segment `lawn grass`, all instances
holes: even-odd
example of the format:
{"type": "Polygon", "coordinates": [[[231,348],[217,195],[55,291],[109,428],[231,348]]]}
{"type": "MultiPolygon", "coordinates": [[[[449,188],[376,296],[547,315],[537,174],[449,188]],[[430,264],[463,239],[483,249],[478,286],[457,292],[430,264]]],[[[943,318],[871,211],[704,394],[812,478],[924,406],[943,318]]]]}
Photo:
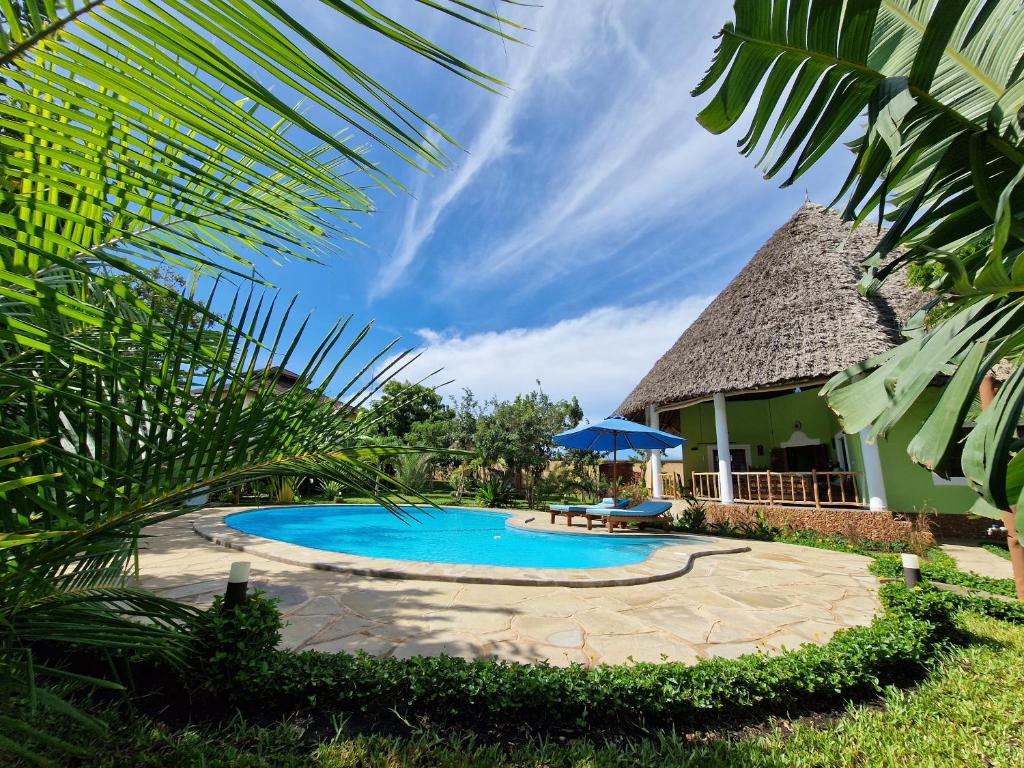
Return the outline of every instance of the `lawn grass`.
{"type": "MultiPolygon", "coordinates": [[[[479,507],[473,494],[467,494],[461,501],[457,501],[448,493],[425,493],[424,496],[431,502],[439,506],[479,507]]],[[[550,503],[564,503],[563,499],[551,497],[538,502],[535,507],[529,507],[523,499],[516,499],[511,506],[496,507],[495,510],[509,509],[541,511],[547,509],[550,503]]],[[[378,504],[377,500],[371,497],[345,497],[341,503],[348,504],[378,504]]],[[[387,498],[396,503],[405,503],[402,499],[396,496],[388,496],[387,498]]],[[[315,503],[327,503],[321,501],[311,500],[315,503]]]]}
{"type": "Polygon", "coordinates": [[[1024,764],[1024,663],[1024,628],[974,616],[961,617],[961,626],[974,638],[968,645],[948,651],[922,686],[911,690],[887,689],[880,702],[850,707],[844,714],[793,723],[775,719],[753,733],[697,735],[638,732],[636,739],[614,743],[600,740],[600,713],[594,713],[594,740],[529,742],[518,744],[489,744],[477,737],[456,734],[416,733],[409,737],[347,736],[340,722],[338,737],[318,744],[310,740],[300,721],[257,727],[236,720],[220,730],[172,729],[154,722],[110,718],[112,729],[83,764],[100,768],[154,768],[170,765],[180,768],[237,768],[314,766],[321,768],[532,768],[718,767],[847,766],[922,766],[935,767],[987,766],[1010,768],[1024,764]]]}

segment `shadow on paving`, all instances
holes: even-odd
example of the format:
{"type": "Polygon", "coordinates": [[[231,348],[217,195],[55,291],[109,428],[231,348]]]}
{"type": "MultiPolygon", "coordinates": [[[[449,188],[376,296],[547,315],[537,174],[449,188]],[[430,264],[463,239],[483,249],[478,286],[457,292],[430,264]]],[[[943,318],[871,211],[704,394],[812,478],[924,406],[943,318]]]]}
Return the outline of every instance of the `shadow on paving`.
{"type": "Polygon", "coordinates": [[[146,530],[140,546],[140,587],[203,609],[211,604],[215,596],[224,592],[231,561],[246,560],[253,564],[249,587],[276,599],[286,625],[282,632],[282,646],[299,650],[365,652],[375,655],[415,656],[445,654],[470,658],[493,655],[525,661],[547,658],[558,663],[551,646],[517,638],[511,630],[512,620],[526,613],[510,605],[454,604],[457,594],[480,585],[418,580],[386,579],[330,572],[274,561],[209,543],[191,530],[193,515],[187,515],[146,530]]]}

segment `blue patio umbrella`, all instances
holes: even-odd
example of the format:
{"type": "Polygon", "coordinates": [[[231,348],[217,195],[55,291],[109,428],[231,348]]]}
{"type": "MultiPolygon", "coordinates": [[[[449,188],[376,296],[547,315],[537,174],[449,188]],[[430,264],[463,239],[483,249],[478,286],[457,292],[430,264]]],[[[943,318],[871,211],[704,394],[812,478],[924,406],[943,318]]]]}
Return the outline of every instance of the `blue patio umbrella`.
{"type": "Polygon", "coordinates": [[[602,452],[613,451],[613,497],[617,498],[617,451],[619,447],[634,449],[664,449],[677,447],[687,442],[684,438],[629,420],[621,416],[613,416],[595,424],[582,425],[553,437],[555,444],[566,447],[602,452]]]}

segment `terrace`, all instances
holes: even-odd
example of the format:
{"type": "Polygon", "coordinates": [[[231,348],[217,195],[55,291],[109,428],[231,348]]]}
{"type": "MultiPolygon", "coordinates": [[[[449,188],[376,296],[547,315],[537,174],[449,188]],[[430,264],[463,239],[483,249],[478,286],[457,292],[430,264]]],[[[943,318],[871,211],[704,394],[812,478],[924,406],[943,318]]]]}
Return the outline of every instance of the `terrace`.
{"type": "MultiPolygon", "coordinates": [[[[756,471],[731,472],[732,490],[730,496],[734,502],[773,505],[798,505],[802,506],[848,508],[868,507],[862,498],[859,487],[863,477],[862,473],[843,470],[815,470],[800,472],[776,472],[766,470],[756,471]]],[[[722,502],[721,475],[717,472],[691,472],[691,487],[694,497],[700,500],[722,502]]]]}
{"type": "MultiPolygon", "coordinates": [[[[683,576],[623,586],[567,586],[556,572],[547,580],[524,584],[477,583],[482,567],[468,575],[465,567],[448,566],[445,572],[427,573],[406,561],[403,573],[373,576],[365,558],[358,562],[330,553],[245,537],[225,541],[226,547],[196,536],[193,526],[220,540],[221,536],[208,523],[210,509],[150,527],[140,552],[141,585],[163,596],[204,608],[223,590],[231,563],[241,558],[252,560],[252,586],[278,599],[285,619],[282,646],[299,650],[364,652],[401,658],[442,653],[469,658],[491,657],[520,662],[544,661],[560,667],[575,662],[586,666],[668,660],[692,663],[708,657],[734,657],[748,653],[774,654],[809,642],[824,643],[839,629],[868,624],[879,611],[876,578],[866,571],[869,557],[773,542],[739,541],[708,536],[679,537],[675,551],[661,556],[682,566],[693,551],[732,551],[693,559],[683,576]]],[[[534,514],[516,511],[513,524],[569,536],[601,536],[578,525],[571,530],[530,519],[534,514]]],[[[656,565],[630,566],[635,576],[651,575],[656,565]]],[[[498,575],[509,569],[491,568],[498,575]]]]}

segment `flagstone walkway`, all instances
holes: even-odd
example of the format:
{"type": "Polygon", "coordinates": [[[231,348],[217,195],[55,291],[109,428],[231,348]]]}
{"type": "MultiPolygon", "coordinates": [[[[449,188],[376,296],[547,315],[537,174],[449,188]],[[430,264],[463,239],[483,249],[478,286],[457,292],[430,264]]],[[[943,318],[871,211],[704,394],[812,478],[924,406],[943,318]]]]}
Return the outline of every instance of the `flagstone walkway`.
{"type": "Polygon", "coordinates": [[[992,578],[1007,579],[1013,578],[1012,567],[1010,561],[984,549],[979,546],[962,544],[944,544],[940,547],[955,560],[959,568],[983,576],[992,578]]]}
{"type": "MultiPolygon", "coordinates": [[[[287,648],[348,651],[403,657],[446,653],[465,657],[492,656],[523,662],[546,660],[553,664],[672,660],[690,662],[709,656],[731,657],[759,651],[770,653],[809,642],[824,642],[839,628],[867,624],[879,609],[876,579],[867,572],[868,557],[775,543],[749,542],[750,552],[697,559],[690,573],[671,580],[633,586],[579,588],[455,583],[377,578],[321,571],[226,549],[201,539],[190,528],[199,513],[172,520],[147,530],[140,557],[141,585],[168,597],[204,607],[224,589],[230,562],[243,559],[252,561],[252,584],[278,598],[287,622],[281,644],[287,648]]],[[[735,540],[712,539],[716,545],[735,546],[735,540]]]]}

